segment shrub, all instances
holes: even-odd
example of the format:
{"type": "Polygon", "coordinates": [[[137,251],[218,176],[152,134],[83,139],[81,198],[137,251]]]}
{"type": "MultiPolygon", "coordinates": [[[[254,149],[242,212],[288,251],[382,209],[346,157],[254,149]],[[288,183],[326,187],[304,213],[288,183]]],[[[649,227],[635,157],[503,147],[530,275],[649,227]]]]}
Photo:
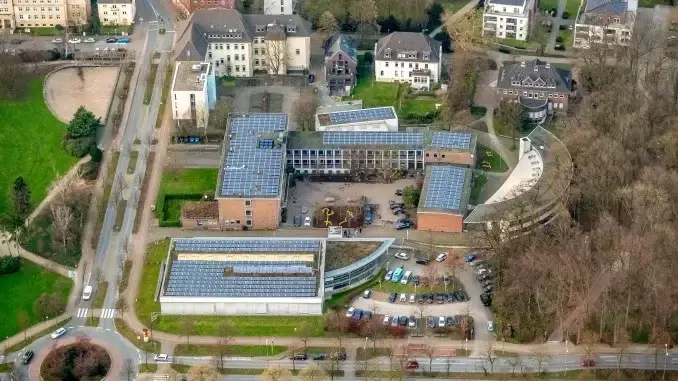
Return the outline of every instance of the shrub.
{"type": "Polygon", "coordinates": [[[43,362],[40,370],[41,378],[47,381],[72,381],[93,379],[100,379],[108,374],[111,364],[111,358],[104,348],[90,343],[88,338],[79,338],[78,342],[52,350],[47,356],[43,362]]]}
{"type": "Polygon", "coordinates": [[[8,256],[0,257],[0,275],[5,275],[14,273],[20,270],[21,263],[21,259],[18,257],[8,256]]]}
{"type": "Polygon", "coordinates": [[[562,36],[558,36],[556,39],[557,44],[558,43],[562,43],[564,40],[562,36]]]}
{"type": "Polygon", "coordinates": [[[369,52],[366,52],[364,55],[364,62],[367,63],[372,63],[373,61],[373,53],[369,52]]]}

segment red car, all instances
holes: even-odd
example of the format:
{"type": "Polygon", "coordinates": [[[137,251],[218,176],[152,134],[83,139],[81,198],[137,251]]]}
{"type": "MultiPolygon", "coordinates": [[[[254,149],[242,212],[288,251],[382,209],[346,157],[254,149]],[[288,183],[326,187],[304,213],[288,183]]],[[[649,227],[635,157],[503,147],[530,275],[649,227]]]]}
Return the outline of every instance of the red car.
{"type": "Polygon", "coordinates": [[[411,360],[407,362],[406,369],[411,370],[415,370],[419,368],[419,365],[417,361],[411,360]]]}
{"type": "Polygon", "coordinates": [[[586,360],[582,360],[581,365],[583,367],[595,367],[595,361],[592,359],[584,359],[586,360]]]}

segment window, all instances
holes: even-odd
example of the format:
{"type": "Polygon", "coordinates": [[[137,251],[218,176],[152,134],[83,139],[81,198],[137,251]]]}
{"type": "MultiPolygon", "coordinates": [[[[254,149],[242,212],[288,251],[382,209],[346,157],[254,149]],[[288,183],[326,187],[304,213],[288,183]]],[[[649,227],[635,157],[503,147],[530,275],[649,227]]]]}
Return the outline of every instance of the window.
{"type": "Polygon", "coordinates": [[[234,50],[238,50],[238,45],[236,44],[234,44],[234,50]]]}
{"type": "Polygon", "coordinates": [[[384,70],[380,71],[380,76],[384,76],[384,71],[382,71],[384,70]]]}
{"type": "Polygon", "coordinates": [[[398,77],[398,72],[396,69],[395,74],[395,76],[398,77]]]}
{"type": "Polygon", "coordinates": [[[389,67],[389,63],[387,60],[385,63],[385,67],[389,67]]]}
{"type": "Polygon", "coordinates": [[[245,56],[243,53],[241,56],[241,60],[244,61],[245,61],[245,56]]]}
{"type": "Polygon", "coordinates": [[[258,55],[258,50],[256,47],[254,50],[254,54],[257,55],[258,55]]]}
{"type": "Polygon", "coordinates": [[[252,215],[252,211],[250,210],[246,210],[245,212],[245,216],[251,217],[252,215]]]}
{"type": "Polygon", "coordinates": [[[259,65],[259,60],[257,59],[255,59],[255,65],[259,66],[257,65],[259,65]]]}
{"type": "Polygon", "coordinates": [[[281,7],[281,8],[280,12],[283,13],[284,13],[284,7],[281,7]]]}
{"type": "Polygon", "coordinates": [[[243,44],[241,44],[241,50],[245,50],[245,45],[243,44]]]}
{"type": "Polygon", "coordinates": [[[252,226],[252,220],[246,220],[246,225],[248,226],[252,226]]]}
{"type": "Polygon", "coordinates": [[[296,55],[300,55],[300,49],[296,49],[295,51],[296,55]]]}

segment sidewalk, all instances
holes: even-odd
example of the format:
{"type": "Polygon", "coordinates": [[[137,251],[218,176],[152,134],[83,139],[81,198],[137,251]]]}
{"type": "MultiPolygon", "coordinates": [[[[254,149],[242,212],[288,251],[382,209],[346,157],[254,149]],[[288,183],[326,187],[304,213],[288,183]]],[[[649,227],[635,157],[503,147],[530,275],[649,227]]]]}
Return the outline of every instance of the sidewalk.
{"type": "MultiPolygon", "coordinates": [[[[69,279],[69,272],[74,270],[65,266],[25,250],[19,245],[12,245],[14,250],[10,250],[5,243],[0,246],[0,256],[16,256],[17,250],[20,257],[21,257],[35,263],[40,266],[48,270],[63,276],[69,279]]],[[[5,233],[3,231],[0,235],[5,239],[5,233]]]]}
{"type": "MultiPolygon", "coordinates": [[[[11,347],[20,343],[24,340],[24,336],[30,340],[32,336],[33,336],[51,327],[53,327],[71,318],[70,314],[63,314],[55,318],[44,321],[27,329],[25,335],[23,331],[1,342],[0,343],[0,348],[4,349],[11,347]]],[[[8,353],[4,354],[7,355],[8,353]]]]}

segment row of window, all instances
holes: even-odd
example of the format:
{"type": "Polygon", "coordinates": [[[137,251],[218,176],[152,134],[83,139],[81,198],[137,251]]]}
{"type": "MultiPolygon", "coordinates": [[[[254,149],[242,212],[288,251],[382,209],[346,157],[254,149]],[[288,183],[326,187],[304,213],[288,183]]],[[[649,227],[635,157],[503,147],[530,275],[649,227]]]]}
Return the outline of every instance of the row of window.
{"type": "MultiPolygon", "coordinates": [[[[240,72],[242,68],[242,72],[247,72],[247,66],[245,65],[236,65],[232,66],[228,65],[227,67],[226,65],[226,71],[231,71],[231,68],[234,68],[235,72],[240,72]]],[[[215,61],[215,67],[220,67],[220,63],[219,61],[215,61]]],[[[223,59],[221,61],[221,65],[224,66],[223,59]]]]}
{"type": "MultiPolygon", "coordinates": [[[[30,12],[28,11],[33,11],[37,12],[38,11],[38,7],[27,7],[26,6],[25,11],[30,12]]],[[[51,12],[52,11],[52,7],[46,7],[48,8],[42,7],[40,7],[40,11],[44,13],[47,8],[47,11],[51,12]]],[[[22,7],[18,7],[18,11],[24,11],[24,8],[22,7]]],[[[54,11],[59,12],[59,7],[54,7],[54,11]]]]}
{"type": "MultiPolygon", "coordinates": [[[[35,0],[17,0],[14,2],[18,4],[23,3],[27,4],[31,3],[36,4],[38,3],[43,4],[45,3],[45,0],[40,0],[39,2],[35,0]]],[[[54,0],[54,4],[61,4],[62,2],[58,0],[54,0]]],[[[52,0],[46,0],[47,5],[48,4],[52,4],[52,0]]]]}
{"type": "MultiPolygon", "coordinates": [[[[239,56],[240,55],[236,54],[234,56],[233,54],[234,60],[235,61],[246,61],[245,55],[243,54],[239,56]]],[[[208,58],[211,59],[212,59],[212,52],[208,52],[208,58]]],[[[226,58],[227,62],[230,62],[231,60],[231,56],[227,56],[226,58]]],[[[220,60],[223,65],[224,60],[222,57],[220,60]]]]}
{"type": "MultiPolygon", "coordinates": [[[[37,20],[40,19],[45,19],[47,18],[46,15],[42,14],[41,17],[38,17],[38,15],[33,15],[33,19],[37,20]]],[[[50,19],[54,19],[54,18],[58,20],[60,19],[60,14],[57,14],[55,18],[54,15],[50,14],[48,18],[50,19]]],[[[30,15],[25,15],[26,16],[25,19],[31,20],[31,15],[29,14],[30,15]]],[[[19,18],[20,19],[24,19],[24,15],[20,13],[19,18]]],[[[31,26],[30,24],[27,26],[31,26]]]]}
{"type": "MultiPolygon", "coordinates": [[[[215,50],[224,50],[224,45],[226,50],[230,50],[231,48],[231,44],[218,44],[214,43],[215,44],[208,44],[208,50],[210,50],[214,47],[215,50]]],[[[239,50],[239,46],[241,50],[245,50],[245,44],[233,44],[233,49],[235,50],[239,50]]]]}
{"type": "MultiPolygon", "coordinates": [[[[414,68],[415,70],[419,69],[419,64],[417,63],[414,64],[414,68]]],[[[400,65],[401,69],[405,67],[405,63],[401,61],[400,65]]],[[[411,70],[413,67],[413,63],[409,63],[408,66],[411,70]]],[[[385,67],[389,67],[389,62],[387,61],[385,61],[385,67]]],[[[394,67],[397,68],[398,66],[398,62],[394,62],[394,67]]],[[[428,69],[428,64],[424,64],[424,68],[427,69],[428,69]]]]}
{"type": "MultiPolygon", "coordinates": [[[[287,150],[286,154],[289,155],[301,156],[302,154],[306,156],[313,155],[328,155],[341,156],[343,150],[300,150],[287,150]]],[[[397,150],[401,155],[413,155],[422,156],[424,151],[418,150],[417,151],[411,150],[407,151],[397,150]]],[[[390,152],[388,151],[379,150],[377,151],[370,150],[366,151],[367,156],[368,155],[378,154],[384,152],[390,152]]]]}
{"type": "MultiPolygon", "coordinates": [[[[126,11],[122,11],[121,15],[126,15],[127,13],[126,11]]],[[[112,11],[113,16],[114,15],[117,15],[117,11],[112,11]]],[[[104,11],[103,14],[106,15],[109,13],[106,11],[104,11]]],[[[107,21],[106,19],[103,21],[107,21]]]]}
{"type": "MultiPolygon", "coordinates": [[[[117,4],[113,4],[112,3],[111,8],[116,8],[118,7],[117,4]]],[[[123,8],[127,8],[127,4],[122,4],[121,7],[123,8]]],[[[107,8],[108,4],[103,4],[101,5],[105,8],[107,8]]]]}
{"type": "MultiPolygon", "coordinates": [[[[533,92],[523,91],[521,95],[526,96],[529,98],[543,98],[547,96],[545,92],[533,92]]],[[[548,98],[564,98],[566,94],[560,93],[548,93],[548,98]]],[[[520,91],[516,90],[503,90],[503,94],[514,95],[520,95],[520,91]]]]}
{"type": "MultiPolygon", "coordinates": [[[[238,220],[226,220],[225,219],[224,224],[229,225],[240,225],[242,221],[238,220]]],[[[246,226],[252,226],[252,220],[246,220],[246,226]]]]}
{"type": "MultiPolygon", "coordinates": [[[[406,72],[404,71],[400,71],[395,70],[394,72],[394,76],[397,77],[412,77],[412,72],[407,71],[407,75],[405,74],[406,72]]],[[[380,71],[380,76],[384,76],[384,70],[380,71]]],[[[425,83],[428,81],[425,81],[422,79],[421,83],[425,83]]],[[[418,78],[420,77],[415,77],[418,78]]]]}

